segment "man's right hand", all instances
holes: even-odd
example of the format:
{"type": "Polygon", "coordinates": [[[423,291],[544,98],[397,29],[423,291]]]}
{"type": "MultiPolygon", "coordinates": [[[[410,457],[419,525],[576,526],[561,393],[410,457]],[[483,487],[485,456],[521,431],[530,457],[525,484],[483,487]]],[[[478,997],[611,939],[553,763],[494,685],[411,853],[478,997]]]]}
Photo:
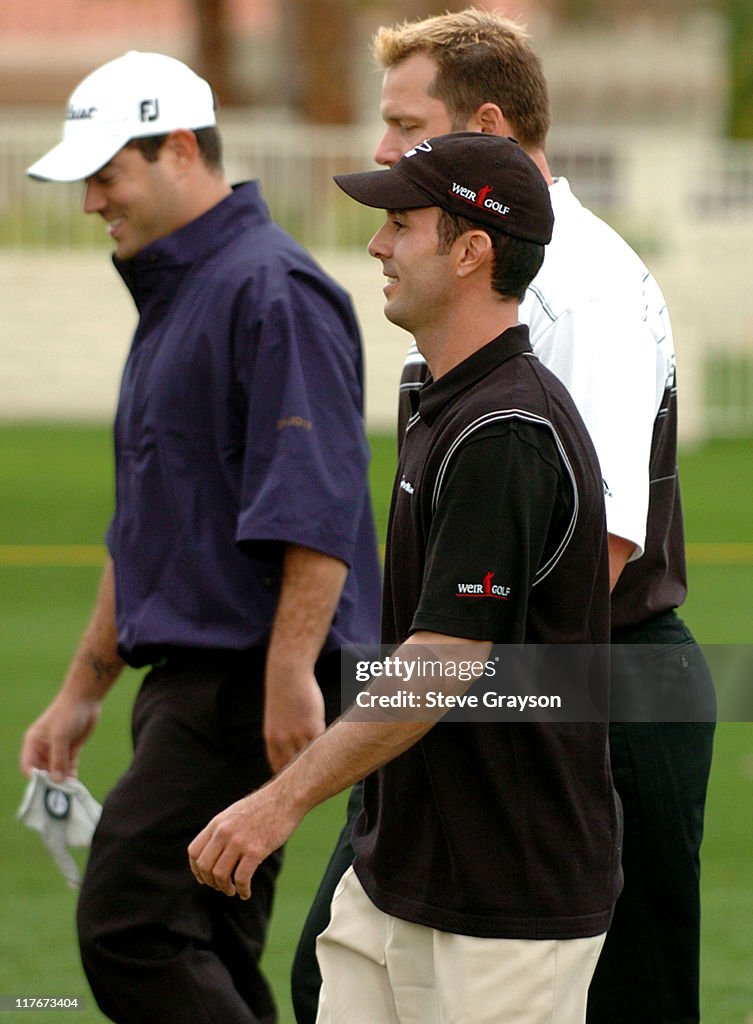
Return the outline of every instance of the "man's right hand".
{"type": "Polygon", "coordinates": [[[77,776],[79,752],[95,728],[100,716],[102,700],[118,678],[125,664],[117,652],[114,569],[112,560],[107,558],[91,618],[58,694],[49,706],[25,733],[20,758],[20,768],[28,777],[34,768],[48,771],[56,783],[68,776],[77,776]]]}
{"type": "Polygon", "coordinates": [[[99,719],[102,701],[73,697],[61,692],[54,701],[30,727],[25,734],[20,757],[21,771],[29,777],[34,768],[47,770],[55,781],[59,782],[68,776],[77,776],[79,753],[84,743],[94,730],[99,719]]]}

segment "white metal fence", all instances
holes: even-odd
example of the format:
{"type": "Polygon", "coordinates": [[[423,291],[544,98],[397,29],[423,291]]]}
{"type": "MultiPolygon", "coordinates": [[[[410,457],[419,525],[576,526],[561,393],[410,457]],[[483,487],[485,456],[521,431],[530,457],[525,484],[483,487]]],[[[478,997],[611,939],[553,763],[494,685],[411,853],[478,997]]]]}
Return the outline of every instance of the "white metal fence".
{"type": "MultiPolygon", "coordinates": [[[[753,147],[655,129],[583,130],[560,128],[552,137],[548,155],[554,173],[568,177],[580,198],[614,225],[643,256],[663,286],[670,305],[680,359],[685,437],[753,432],[753,147]]],[[[275,218],[315,253],[363,249],[380,216],[348,200],[332,183],[332,174],[370,168],[377,128],[319,128],[260,122],[257,117],[236,115],[223,119],[227,172],[235,180],[258,176],[275,218]]],[[[57,116],[29,121],[28,115],[12,114],[0,119],[0,246],[4,251],[37,250],[48,253],[108,247],[99,219],[81,216],[81,184],[54,187],[27,180],[24,169],[59,138],[60,124],[57,116]]]]}

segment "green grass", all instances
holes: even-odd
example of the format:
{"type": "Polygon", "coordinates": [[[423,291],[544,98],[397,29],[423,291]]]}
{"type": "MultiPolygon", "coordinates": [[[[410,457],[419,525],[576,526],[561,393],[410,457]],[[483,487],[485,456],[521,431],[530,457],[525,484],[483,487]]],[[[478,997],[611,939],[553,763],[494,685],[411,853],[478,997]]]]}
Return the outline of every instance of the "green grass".
{"type": "Polygon", "coordinates": [[[680,454],[680,473],[686,529],[688,540],[694,543],[707,542],[753,542],[753,518],[750,511],[753,506],[753,438],[738,438],[731,440],[715,440],[680,454]]]}
{"type": "MultiPolygon", "coordinates": [[[[12,821],[24,787],[16,762],[22,732],[55,691],[89,610],[98,575],[99,548],[112,504],[110,431],[101,427],[0,426],[0,675],[4,689],[4,712],[0,720],[0,837],[6,889],[0,912],[0,995],[76,995],[87,1000],[86,1010],[63,1018],[82,1024],[101,1024],[78,963],[74,931],[75,894],[65,887],[37,836],[12,821]],[[80,564],[66,565],[59,549],[38,550],[39,545],[80,545],[80,564]]],[[[749,1024],[753,1018],[753,983],[749,970],[753,933],[753,859],[750,855],[750,823],[753,810],[753,724],[720,724],[708,803],[703,882],[704,915],[703,998],[706,1024],[749,1024]]],[[[750,441],[718,442],[683,455],[681,466],[689,546],[753,543],[753,446],[750,441]]],[[[289,965],[297,934],[344,812],[342,797],[312,813],[290,842],[280,887],[265,963],[280,1002],[281,1024],[293,1024],[287,985],[289,965]]],[[[699,638],[706,643],[749,644],[753,613],[753,565],[716,563],[690,565],[690,595],[684,614],[699,638]]],[[[103,798],[129,757],[129,711],[139,676],[130,672],[111,694],[103,720],[83,752],[81,774],[98,797],[103,798]]],[[[380,539],[384,533],[394,461],[394,440],[374,436],[372,475],[380,539]]],[[[20,1019],[31,1024],[49,1024],[58,1014],[25,1012],[20,1019]]]]}

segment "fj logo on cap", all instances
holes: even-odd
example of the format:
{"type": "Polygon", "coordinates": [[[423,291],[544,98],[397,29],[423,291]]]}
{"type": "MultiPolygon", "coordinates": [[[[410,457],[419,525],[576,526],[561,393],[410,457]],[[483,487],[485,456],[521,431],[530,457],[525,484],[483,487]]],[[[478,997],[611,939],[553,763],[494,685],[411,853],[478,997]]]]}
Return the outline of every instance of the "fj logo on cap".
{"type": "Polygon", "coordinates": [[[159,117],[159,100],[155,98],[156,99],[143,100],[140,105],[140,120],[143,122],[149,122],[156,121],[159,117]]]}

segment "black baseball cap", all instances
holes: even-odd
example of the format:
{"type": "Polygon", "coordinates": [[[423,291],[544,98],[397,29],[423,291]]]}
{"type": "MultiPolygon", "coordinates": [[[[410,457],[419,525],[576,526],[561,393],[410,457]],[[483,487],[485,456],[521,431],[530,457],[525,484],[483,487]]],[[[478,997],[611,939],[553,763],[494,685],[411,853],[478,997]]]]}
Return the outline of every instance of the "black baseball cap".
{"type": "Polygon", "coordinates": [[[390,169],[338,175],[333,178],[340,188],[363,205],[388,210],[404,210],[436,206],[484,226],[521,239],[544,245],[551,240],[554,219],[547,184],[535,163],[513,139],[475,132],[461,132],[427,139],[409,151],[390,169]]]}

